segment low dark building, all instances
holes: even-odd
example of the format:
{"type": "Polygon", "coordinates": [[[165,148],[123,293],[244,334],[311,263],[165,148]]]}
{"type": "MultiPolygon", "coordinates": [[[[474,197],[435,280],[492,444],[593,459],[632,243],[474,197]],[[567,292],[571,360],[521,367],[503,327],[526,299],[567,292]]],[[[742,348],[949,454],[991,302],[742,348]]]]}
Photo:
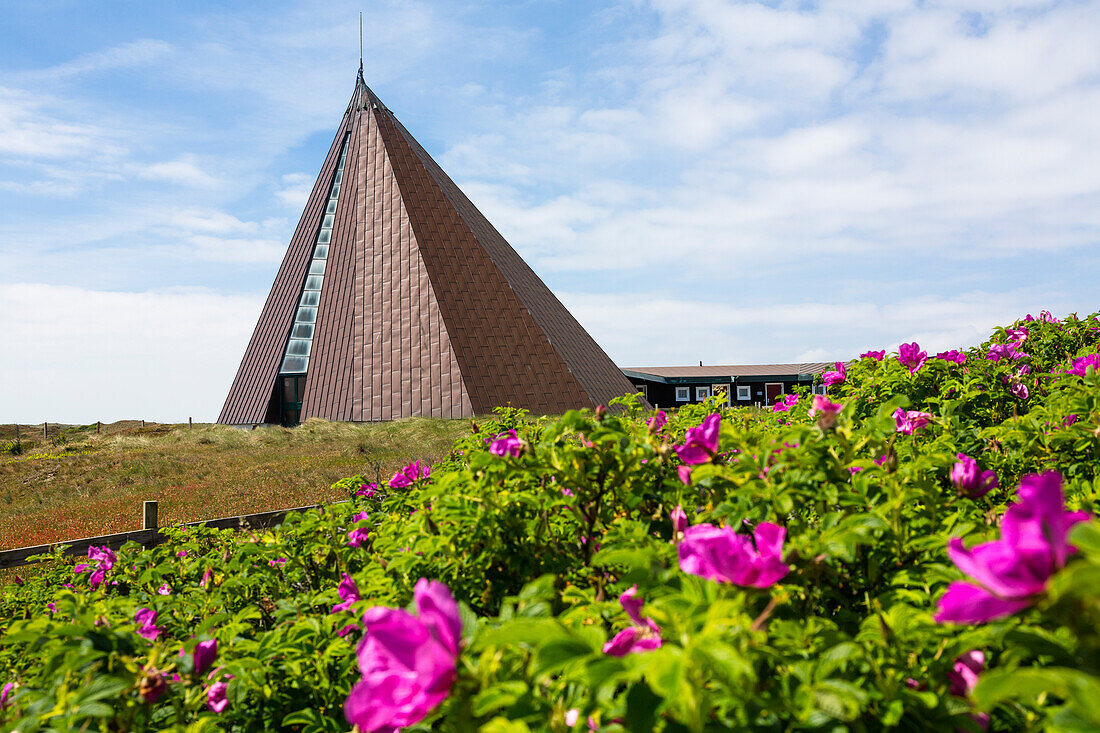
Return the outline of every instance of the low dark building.
{"type": "Polygon", "coordinates": [[[824,387],[820,384],[813,386],[815,377],[833,366],[832,362],[753,365],[650,367],[632,367],[621,370],[654,407],[670,408],[703,401],[714,395],[726,394],[729,404],[743,406],[767,406],[772,404],[779,395],[789,393],[795,385],[808,385],[823,395],[824,387]]]}

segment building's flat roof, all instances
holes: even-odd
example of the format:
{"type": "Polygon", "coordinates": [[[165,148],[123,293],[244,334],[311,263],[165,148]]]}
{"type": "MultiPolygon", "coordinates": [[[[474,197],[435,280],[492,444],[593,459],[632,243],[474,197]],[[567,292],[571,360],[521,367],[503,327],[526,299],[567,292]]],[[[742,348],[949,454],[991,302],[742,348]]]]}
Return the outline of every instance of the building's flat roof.
{"type": "Polygon", "coordinates": [[[733,380],[737,378],[758,377],[774,377],[807,378],[820,373],[833,366],[833,362],[815,362],[809,363],[764,364],[754,365],[673,366],[659,367],[625,367],[621,369],[628,377],[643,378],[651,377],[658,381],[688,379],[694,380],[717,379],[733,380]]]}

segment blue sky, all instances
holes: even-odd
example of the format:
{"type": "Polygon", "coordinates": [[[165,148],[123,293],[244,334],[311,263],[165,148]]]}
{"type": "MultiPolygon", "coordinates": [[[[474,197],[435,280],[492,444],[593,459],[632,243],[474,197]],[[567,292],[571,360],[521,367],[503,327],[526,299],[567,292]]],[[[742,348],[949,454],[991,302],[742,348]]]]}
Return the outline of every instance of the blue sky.
{"type": "Polygon", "coordinates": [[[622,366],[837,359],[915,339],[934,349],[974,344],[994,326],[1030,311],[1090,313],[1100,309],[1100,7],[1094,2],[840,0],[828,3],[665,0],[614,2],[314,2],[164,3],[10,0],[0,5],[0,317],[15,348],[0,364],[9,420],[215,419],[305,199],[352,90],[358,62],[358,10],[364,9],[367,82],[622,366]]]}

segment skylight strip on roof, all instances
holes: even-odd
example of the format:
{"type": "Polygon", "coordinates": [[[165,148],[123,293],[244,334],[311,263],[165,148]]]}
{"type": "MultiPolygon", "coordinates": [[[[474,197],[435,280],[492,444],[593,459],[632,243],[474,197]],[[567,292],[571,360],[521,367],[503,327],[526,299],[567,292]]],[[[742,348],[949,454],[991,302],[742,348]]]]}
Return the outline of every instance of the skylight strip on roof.
{"type": "Polygon", "coordinates": [[[328,200],[315,243],[311,259],[299,298],[299,303],[293,324],[288,338],[280,371],[280,375],[298,375],[306,373],[309,364],[312,342],[316,327],[317,312],[326,268],[335,215],[341,188],[347,150],[350,137],[350,132],[345,138],[331,186],[328,200]]]}

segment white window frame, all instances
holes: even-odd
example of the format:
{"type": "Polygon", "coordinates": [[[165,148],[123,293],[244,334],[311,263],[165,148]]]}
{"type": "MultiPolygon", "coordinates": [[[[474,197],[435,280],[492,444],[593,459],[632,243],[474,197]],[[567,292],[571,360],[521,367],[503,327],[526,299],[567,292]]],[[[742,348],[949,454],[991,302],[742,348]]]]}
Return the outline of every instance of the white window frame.
{"type": "Polygon", "coordinates": [[[695,391],[696,401],[700,402],[704,401],[710,397],[712,393],[711,386],[709,385],[704,385],[700,386],[696,386],[695,391]]]}
{"type": "Polygon", "coordinates": [[[738,385],[736,388],[736,396],[738,401],[748,401],[752,399],[752,389],[751,385],[738,385]]]}
{"type": "Polygon", "coordinates": [[[813,394],[822,395],[827,395],[827,387],[823,384],[819,384],[814,386],[812,392],[813,394]]]}
{"type": "Polygon", "coordinates": [[[675,398],[676,402],[690,402],[690,387],[675,387],[675,398]]]}
{"type": "Polygon", "coordinates": [[[643,398],[648,399],[648,392],[647,385],[643,384],[639,385],[635,385],[635,390],[642,393],[643,398]]]}

